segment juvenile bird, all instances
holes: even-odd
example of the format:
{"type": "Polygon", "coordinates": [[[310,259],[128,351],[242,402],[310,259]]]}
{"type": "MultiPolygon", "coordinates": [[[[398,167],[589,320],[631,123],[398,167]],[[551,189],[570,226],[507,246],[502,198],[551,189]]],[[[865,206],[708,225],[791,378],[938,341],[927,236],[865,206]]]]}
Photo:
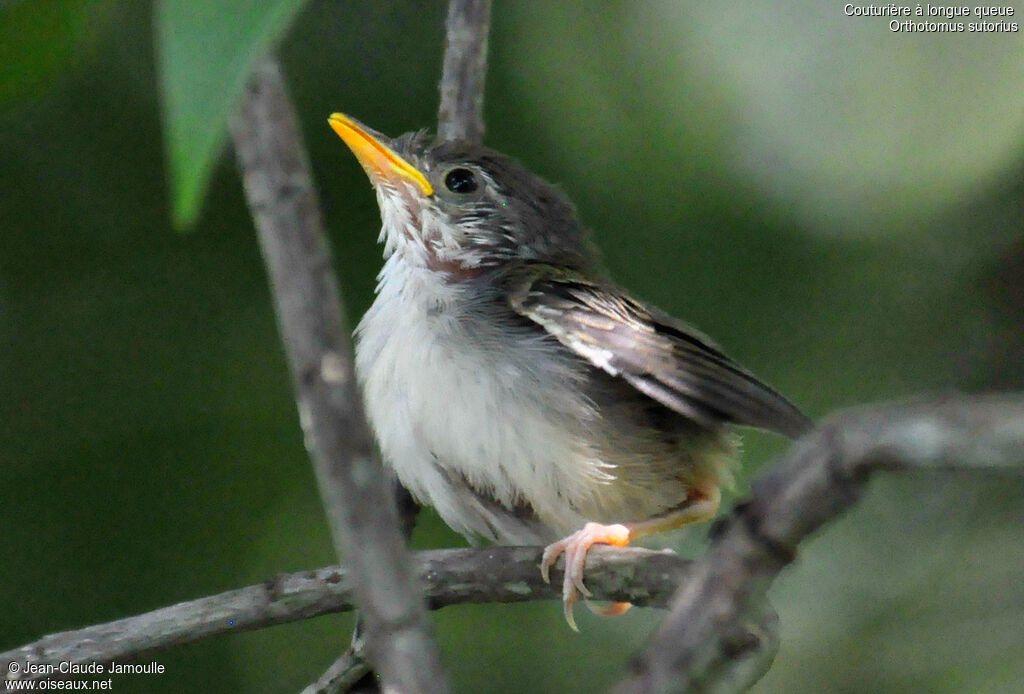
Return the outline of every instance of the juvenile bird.
{"type": "Polygon", "coordinates": [[[570,202],[556,189],[501,153],[461,141],[431,142],[422,132],[390,139],[337,112],[328,122],[355,154],[374,186],[381,213],[384,259],[374,302],[357,327],[356,365],[369,417],[386,464],[417,500],[433,506],[449,526],[469,538],[481,537],[503,544],[547,544],[541,567],[544,578],[560,554],[567,560],[562,589],[565,617],[574,629],[572,609],[579,594],[590,595],[582,580],[587,550],[596,542],[624,546],[635,538],[715,517],[722,487],[730,483],[737,449],[729,423],[759,427],[795,437],[811,427],[808,419],[786,399],[722,353],[711,340],[684,323],[635,298],[598,273],[595,254],[570,202]]]}

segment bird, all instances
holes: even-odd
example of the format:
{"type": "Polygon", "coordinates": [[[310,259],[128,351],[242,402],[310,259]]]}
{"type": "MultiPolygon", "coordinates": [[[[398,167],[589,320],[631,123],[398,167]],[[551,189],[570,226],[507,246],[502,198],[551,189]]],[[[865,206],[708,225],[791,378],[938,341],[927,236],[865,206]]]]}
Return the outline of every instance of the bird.
{"type": "MultiPolygon", "coordinates": [[[[371,181],[380,210],[384,264],[377,277],[376,297],[356,328],[356,369],[368,418],[387,470],[421,503],[432,506],[450,527],[470,540],[519,545],[546,545],[540,567],[544,580],[559,557],[565,555],[562,595],[565,620],[575,630],[574,603],[591,595],[583,580],[587,552],[594,544],[626,545],[635,539],[716,517],[723,489],[732,485],[739,441],[731,425],[747,425],[799,438],[813,423],[795,405],[729,357],[706,335],[616,286],[600,269],[597,252],[573,205],[562,192],[508,156],[471,141],[433,139],[423,130],[391,139],[343,113],[332,113],[327,122],[354,154],[371,181]]],[[[621,613],[629,604],[616,603],[604,612],[621,613]]]]}

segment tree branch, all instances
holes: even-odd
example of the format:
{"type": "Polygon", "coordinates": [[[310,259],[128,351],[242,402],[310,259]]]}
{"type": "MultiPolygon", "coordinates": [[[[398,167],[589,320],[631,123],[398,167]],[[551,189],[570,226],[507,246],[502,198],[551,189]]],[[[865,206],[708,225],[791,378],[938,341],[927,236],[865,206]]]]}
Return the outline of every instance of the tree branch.
{"type": "MultiPolygon", "coordinates": [[[[487,43],[489,30],[490,0],[450,0],[446,25],[446,42],[440,96],[438,135],[444,139],[465,139],[481,143],[484,131],[483,114],[483,91],[486,72],[487,43]]],[[[358,623],[353,638],[353,646],[339,657],[318,680],[305,690],[309,694],[324,692],[328,694],[348,689],[359,682],[360,677],[370,673],[361,653],[357,652],[355,644],[363,641],[358,623]]],[[[401,526],[407,540],[411,536],[418,507],[409,493],[397,481],[394,485],[401,526]]]]}
{"type": "MultiPolygon", "coordinates": [[[[450,0],[446,25],[446,42],[440,96],[438,135],[443,139],[465,139],[481,143],[484,131],[483,114],[483,92],[487,63],[486,59],[489,28],[490,0],[450,0]]],[[[303,694],[333,694],[339,691],[346,691],[364,676],[369,674],[369,669],[355,644],[363,640],[358,623],[351,648],[340,656],[317,681],[305,689],[303,694]]],[[[408,491],[396,482],[394,486],[402,529],[407,540],[411,536],[418,508],[408,491]]]]}
{"type": "Polygon", "coordinates": [[[446,43],[440,93],[441,98],[438,119],[438,136],[444,140],[463,139],[478,143],[482,141],[484,132],[483,101],[491,0],[451,0],[446,23],[446,43]]]}
{"type": "MultiPolygon", "coordinates": [[[[11,661],[37,665],[121,661],[133,659],[212,636],[249,631],[326,614],[353,610],[353,569],[338,566],[275,576],[264,583],[178,604],[108,623],[49,635],[35,642],[0,654],[0,673],[9,674],[11,661]]],[[[503,603],[560,599],[559,564],[552,585],[544,583],[538,570],[542,549],[533,547],[495,547],[486,549],[455,549],[418,552],[414,556],[417,576],[432,609],[463,603],[503,603]]],[[[689,575],[691,563],[673,554],[637,548],[595,547],[587,556],[587,582],[598,599],[625,601],[654,606],[666,606],[677,588],[689,575]]],[[[43,679],[39,674],[21,679],[43,679]]]]}
{"type": "MultiPolygon", "coordinates": [[[[587,556],[586,579],[596,598],[656,606],[671,603],[673,609],[634,666],[634,676],[621,684],[617,692],[737,692],[761,677],[776,650],[774,616],[767,609],[763,594],[780,570],[793,559],[799,542],[854,503],[870,475],[877,470],[987,470],[1024,476],[1024,393],[985,397],[943,398],[903,405],[888,405],[840,414],[797,443],[770,472],[755,482],[751,498],[715,527],[707,556],[695,564],[669,554],[631,548],[594,547],[587,556]]],[[[9,663],[53,664],[122,661],[215,635],[258,628],[352,608],[353,569],[334,567],[275,577],[266,583],[184,603],[102,625],[52,635],[0,655],[0,669],[10,679],[9,663]]],[[[415,556],[418,576],[432,608],[466,602],[511,602],[561,598],[557,589],[541,581],[538,569],[541,549],[525,547],[424,551],[415,556]]],[[[553,584],[559,586],[560,562],[553,584]]]]}
{"type": "Polygon", "coordinates": [[[375,455],[374,442],[363,415],[362,402],[353,373],[351,353],[337,283],[332,273],[327,240],[293,109],[275,61],[267,59],[257,66],[230,129],[272,287],[279,328],[286,348],[302,428],[313,463],[338,557],[348,561],[354,590],[366,622],[368,656],[388,684],[403,692],[444,692],[447,686],[401,534],[394,500],[375,455]]]}
{"type": "Polygon", "coordinates": [[[634,674],[616,689],[617,694],[641,694],[674,692],[739,691],[720,687],[730,672],[737,636],[747,631],[746,622],[763,606],[766,589],[782,569],[793,560],[800,541],[853,504],[858,498],[871,474],[879,470],[948,470],[987,469],[1024,475],[1024,395],[1009,394],[980,397],[949,397],[902,405],[889,405],[837,415],[798,442],[777,466],[754,483],[751,498],[715,527],[709,554],[696,565],[694,575],[673,599],[672,609],[634,665],[634,674]]]}
{"type": "Polygon", "coordinates": [[[348,691],[365,676],[372,671],[363,656],[362,652],[353,645],[350,649],[346,651],[313,683],[302,690],[301,694],[333,694],[348,691]]]}

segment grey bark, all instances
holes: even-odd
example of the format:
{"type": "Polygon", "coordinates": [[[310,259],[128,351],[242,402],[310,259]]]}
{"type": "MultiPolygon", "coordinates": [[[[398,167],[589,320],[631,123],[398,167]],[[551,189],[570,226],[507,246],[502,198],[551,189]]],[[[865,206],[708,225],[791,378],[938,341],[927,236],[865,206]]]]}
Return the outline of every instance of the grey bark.
{"type": "MultiPolygon", "coordinates": [[[[10,662],[45,664],[127,661],[213,636],[249,631],[331,613],[351,611],[355,606],[353,568],[347,565],[274,576],[263,583],[174,605],[112,622],[50,635],[19,648],[0,653],[0,671],[8,676],[10,662]]],[[[455,604],[560,600],[560,583],[544,584],[539,571],[540,547],[496,547],[487,549],[456,549],[425,551],[414,554],[416,574],[432,609],[455,604]]],[[[640,604],[665,606],[689,574],[691,562],[670,554],[635,548],[596,547],[587,559],[587,580],[598,599],[631,601],[640,604]]]]}
{"type": "Polygon", "coordinates": [[[483,103],[491,0],[450,0],[446,25],[446,44],[440,93],[438,136],[444,140],[463,139],[478,143],[482,142],[484,132],[483,103]]]}
{"type": "Polygon", "coordinates": [[[276,63],[269,59],[257,65],[230,129],[270,280],[279,327],[288,358],[299,415],[338,556],[348,563],[355,593],[366,623],[368,657],[384,678],[385,684],[408,693],[439,693],[448,689],[402,535],[393,496],[375,453],[374,442],[363,413],[337,283],[332,272],[326,236],[295,116],[276,63]]]}
{"type": "Polygon", "coordinates": [[[877,471],[948,470],[986,470],[1024,476],[1024,396],[1018,394],[965,397],[952,396],[906,404],[895,404],[839,414],[799,441],[781,461],[753,484],[751,497],[716,527],[708,554],[695,567],[693,576],[674,598],[670,612],[634,665],[634,674],[617,687],[616,694],[719,691],[715,688],[729,672],[737,638],[741,641],[752,616],[764,607],[766,590],[781,570],[794,559],[798,545],[810,534],[855,503],[871,475],[877,471]]]}

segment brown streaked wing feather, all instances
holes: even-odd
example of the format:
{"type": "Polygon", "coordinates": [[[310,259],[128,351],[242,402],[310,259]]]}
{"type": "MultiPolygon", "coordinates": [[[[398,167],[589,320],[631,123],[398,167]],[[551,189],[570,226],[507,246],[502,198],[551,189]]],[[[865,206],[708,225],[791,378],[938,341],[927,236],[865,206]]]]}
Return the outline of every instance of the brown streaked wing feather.
{"type": "Polygon", "coordinates": [[[564,345],[612,375],[620,376],[643,393],[680,414],[711,428],[727,421],[772,430],[794,437],[806,432],[813,424],[792,403],[721,352],[711,340],[681,321],[630,298],[618,287],[589,281],[568,270],[544,265],[528,265],[509,276],[510,302],[514,310],[545,328],[564,345]]]}

